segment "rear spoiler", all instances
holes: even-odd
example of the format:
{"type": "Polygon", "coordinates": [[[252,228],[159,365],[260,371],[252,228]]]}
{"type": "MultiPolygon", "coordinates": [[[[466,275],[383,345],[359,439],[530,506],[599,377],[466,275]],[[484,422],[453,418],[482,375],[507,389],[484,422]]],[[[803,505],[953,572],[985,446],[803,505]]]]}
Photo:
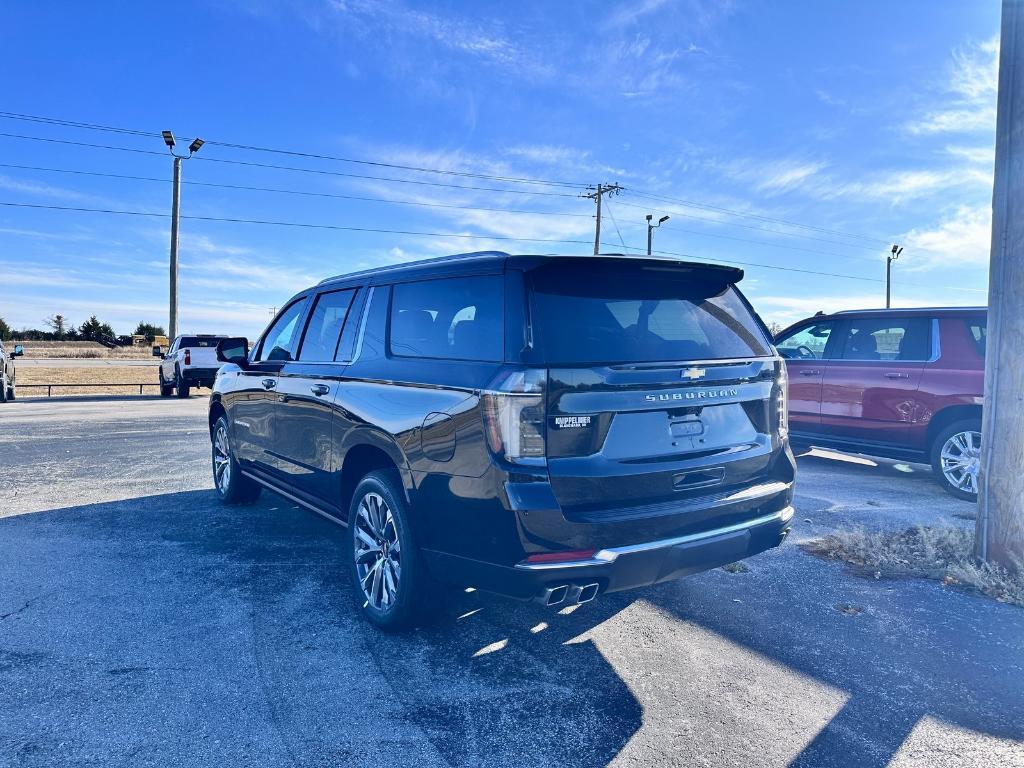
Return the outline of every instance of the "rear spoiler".
{"type": "Polygon", "coordinates": [[[675,259],[665,257],[612,253],[586,256],[557,255],[551,256],[511,256],[508,261],[519,267],[527,270],[560,262],[592,262],[596,260],[626,262],[644,267],[694,271],[713,274],[722,282],[735,284],[741,281],[745,274],[743,269],[730,265],[675,259]]]}

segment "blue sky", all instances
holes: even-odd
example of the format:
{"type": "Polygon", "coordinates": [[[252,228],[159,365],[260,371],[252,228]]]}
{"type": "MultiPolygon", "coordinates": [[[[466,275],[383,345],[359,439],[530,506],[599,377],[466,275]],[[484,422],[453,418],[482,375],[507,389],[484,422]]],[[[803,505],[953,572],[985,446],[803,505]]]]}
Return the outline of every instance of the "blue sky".
{"type": "MultiPolygon", "coordinates": [[[[644,213],[673,217],[655,236],[655,247],[702,259],[751,262],[743,287],[766,319],[784,324],[819,310],[881,305],[886,244],[897,240],[906,248],[894,271],[895,305],[986,303],[999,3],[986,2],[714,2],[699,0],[555,3],[408,3],[386,0],[221,1],[208,3],[17,3],[6,8],[0,32],[1,110],[153,132],[170,127],[184,144],[192,137],[435,169],[584,183],[620,182],[627,190],[611,201],[601,237],[609,251],[645,244],[644,213]],[[838,278],[768,267],[835,273],[838,278]]],[[[589,253],[594,205],[571,188],[495,182],[242,150],[211,144],[183,166],[186,181],[374,198],[398,203],[184,185],[182,214],[484,236],[480,239],[355,232],[192,220],[181,222],[181,329],[256,334],[290,294],[326,276],[384,263],[470,250],[589,253]],[[518,190],[519,194],[336,176],[338,172],[518,190]],[[332,171],[323,174],[223,163],[219,159],[332,171]],[[584,241],[577,243],[500,240],[496,237],[584,241]]],[[[59,311],[77,324],[93,313],[126,333],[140,320],[166,324],[168,219],[0,206],[0,316],[19,329],[59,311]]],[[[0,202],[166,213],[170,208],[169,157],[0,136],[0,164],[153,178],[149,182],[0,166],[0,202]]],[[[159,138],[0,118],[0,133],[163,151],[159,138]]]]}

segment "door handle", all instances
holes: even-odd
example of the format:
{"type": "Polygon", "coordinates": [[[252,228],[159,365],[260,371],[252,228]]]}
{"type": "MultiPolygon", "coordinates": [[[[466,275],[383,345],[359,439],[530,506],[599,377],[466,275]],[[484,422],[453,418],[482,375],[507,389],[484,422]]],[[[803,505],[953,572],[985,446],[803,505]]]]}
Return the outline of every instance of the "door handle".
{"type": "Polygon", "coordinates": [[[886,372],[885,377],[891,379],[908,379],[910,378],[909,374],[897,372],[886,372]]]}
{"type": "Polygon", "coordinates": [[[330,387],[326,385],[322,384],[315,384],[310,387],[312,393],[317,396],[322,396],[327,395],[330,391],[330,387]]]}
{"type": "Polygon", "coordinates": [[[262,380],[262,385],[266,390],[270,390],[276,388],[276,380],[272,378],[267,378],[262,380]]]}
{"type": "Polygon", "coordinates": [[[802,370],[798,373],[803,376],[818,376],[821,372],[818,370],[802,370]]]}

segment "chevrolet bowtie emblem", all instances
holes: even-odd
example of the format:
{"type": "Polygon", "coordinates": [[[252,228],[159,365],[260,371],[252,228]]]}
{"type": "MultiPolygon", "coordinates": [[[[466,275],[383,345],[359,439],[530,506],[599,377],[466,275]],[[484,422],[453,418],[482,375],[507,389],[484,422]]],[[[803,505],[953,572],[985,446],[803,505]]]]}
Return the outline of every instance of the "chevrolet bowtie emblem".
{"type": "Polygon", "coordinates": [[[706,373],[706,370],[701,368],[687,368],[682,371],[681,376],[686,379],[695,380],[704,377],[706,373]]]}

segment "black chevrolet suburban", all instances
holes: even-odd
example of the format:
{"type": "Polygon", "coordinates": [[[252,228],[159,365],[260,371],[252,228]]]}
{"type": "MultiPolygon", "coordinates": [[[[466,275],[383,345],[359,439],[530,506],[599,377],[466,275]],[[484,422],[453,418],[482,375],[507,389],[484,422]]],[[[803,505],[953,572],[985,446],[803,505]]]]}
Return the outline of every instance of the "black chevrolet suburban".
{"type": "Polygon", "coordinates": [[[215,486],[224,503],[251,503],[264,487],[349,528],[348,562],[357,602],[368,619],[384,629],[407,626],[422,616],[437,583],[468,586],[555,606],[587,602],[602,593],[657,583],[738,560],[780,544],[789,531],[795,463],[787,441],[786,371],[763,324],[736,287],[743,271],[730,267],[649,258],[525,256],[483,251],[330,278],[290,299],[250,352],[244,339],[221,341],[217,353],[224,365],[216,379],[209,412],[215,486]]]}

